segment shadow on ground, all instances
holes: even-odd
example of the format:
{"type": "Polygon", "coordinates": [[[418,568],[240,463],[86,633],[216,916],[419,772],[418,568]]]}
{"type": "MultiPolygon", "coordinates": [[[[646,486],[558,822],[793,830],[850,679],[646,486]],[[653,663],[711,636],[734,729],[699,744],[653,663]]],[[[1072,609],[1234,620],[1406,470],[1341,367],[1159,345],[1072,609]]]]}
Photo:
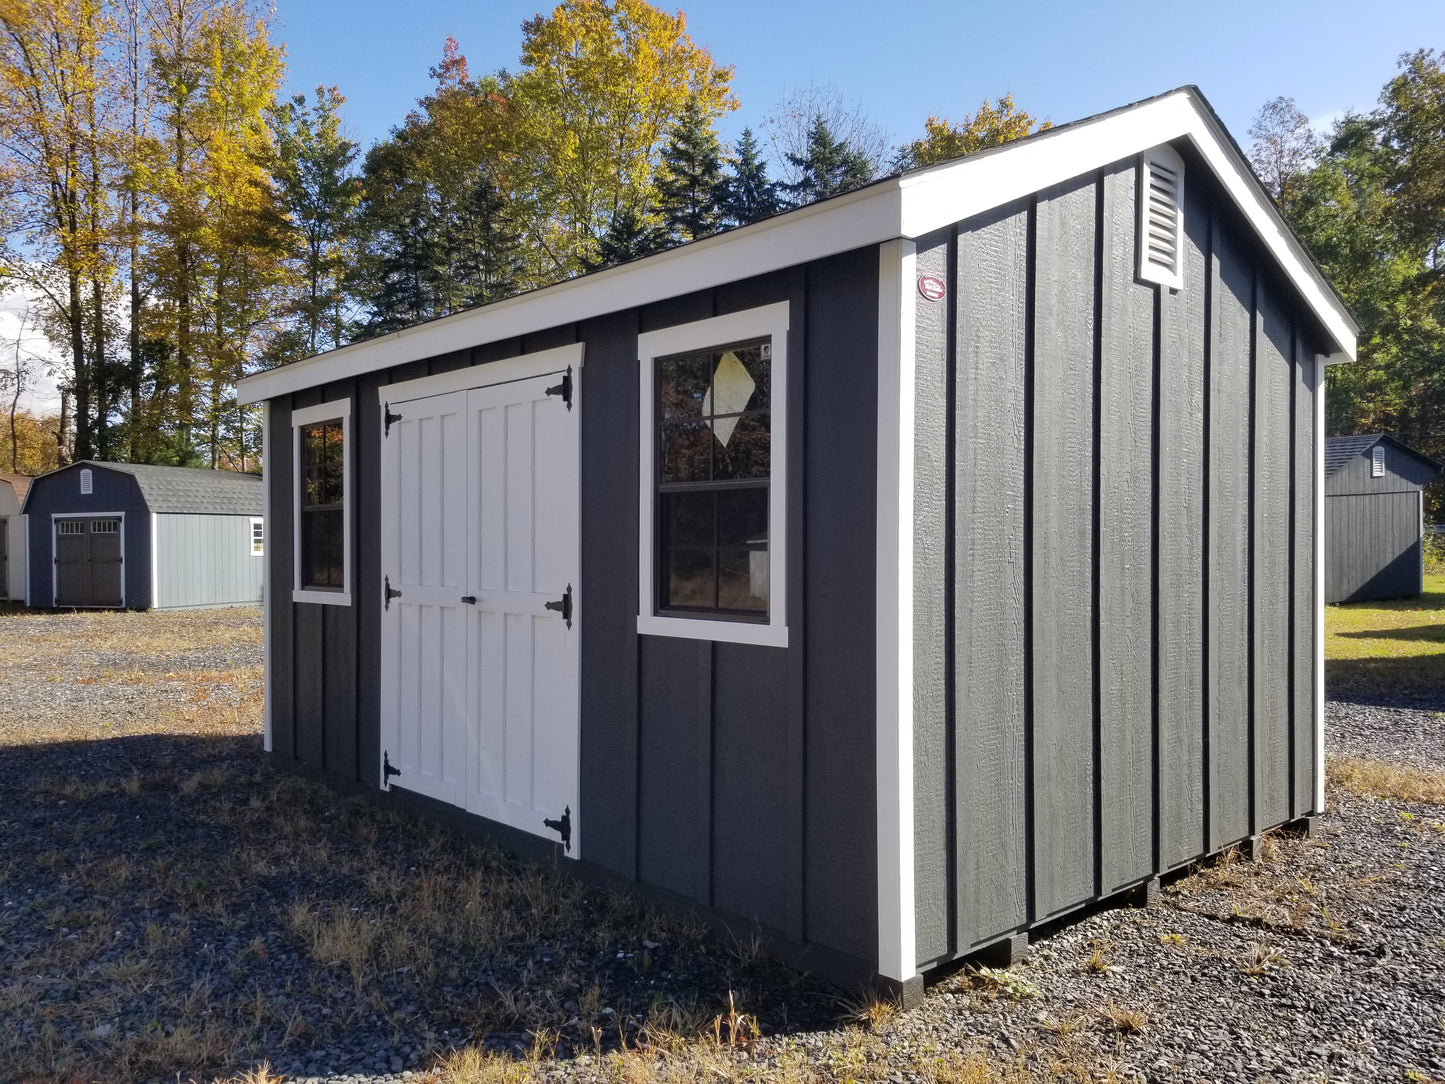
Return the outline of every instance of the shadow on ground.
{"type": "Polygon", "coordinates": [[[1369,705],[1413,708],[1427,710],[1445,710],[1445,653],[1427,655],[1327,660],[1325,668],[1326,694],[1331,699],[1369,705]]]}
{"type": "Polygon", "coordinates": [[[270,767],[255,738],[136,736],[96,741],[0,748],[0,839],[0,1064],[11,1079],[143,1079],[226,1072],[264,1060],[291,1076],[418,1068],[439,1052],[479,1039],[497,1050],[521,1053],[539,1037],[562,1055],[663,1036],[707,1033],[730,1000],[768,1031],[832,1025],[844,1009],[834,991],[766,960],[754,945],[722,944],[694,921],[663,914],[634,900],[516,860],[421,820],[270,767]]]}

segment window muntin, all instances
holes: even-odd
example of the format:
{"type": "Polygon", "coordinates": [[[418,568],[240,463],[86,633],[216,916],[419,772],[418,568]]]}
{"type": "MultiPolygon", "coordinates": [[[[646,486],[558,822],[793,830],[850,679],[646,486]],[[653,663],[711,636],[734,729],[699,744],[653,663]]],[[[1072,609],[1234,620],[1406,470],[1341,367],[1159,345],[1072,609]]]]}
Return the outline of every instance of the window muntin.
{"type": "Polygon", "coordinates": [[[250,552],[252,556],[264,556],[264,549],[265,535],[263,518],[250,518],[250,552]]]}
{"type": "Polygon", "coordinates": [[[57,524],[58,533],[62,535],[81,535],[85,533],[85,524],[84,520],[69,519],[67,520],[59,520],[57,524]]]}
{"type": "Polygon", "coordinates": [[[790,303],[780,303],[644,333],[639,338],[641,428],[639,514],[639,633],[769,646],[787,646],[786,602],[787,354],[790,303]]]}
{"type": "Polygon", "coordinates": [[[294,560],[293,601],[349,605],[351,577],[351,459],[350,400],[340,400],[292,411],[293,445],[294,521],[293,530],[294,560]]]}
{"type": "Polygon", "coordinates": [[[768,605],[768,490],[769,486],[771,339],[761,338],[737,344],[655,360],[657,478],[656,519],[659,612],[688,611],[766,621],[768,605]]]}
{"type": "Polygon", "coordinates": [[[119,519],[102,519],[91,521],[91,534],[114,534],[119,533],[119,519]]]}
{"type": "Polygon", "coordinates": [[[304,589],[341,589],[345,586],[344,519],[344,432],[342,418],[334,418],[300,427],[300,467],[302,484],[300,514],[301,575],[300,586],[304,589]]]}

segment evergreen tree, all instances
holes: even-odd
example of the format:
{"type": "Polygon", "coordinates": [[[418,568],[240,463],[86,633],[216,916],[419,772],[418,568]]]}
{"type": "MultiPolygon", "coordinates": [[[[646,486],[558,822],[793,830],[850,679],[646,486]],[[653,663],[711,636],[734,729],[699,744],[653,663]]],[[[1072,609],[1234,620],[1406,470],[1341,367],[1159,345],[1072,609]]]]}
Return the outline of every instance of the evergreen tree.
{"type": "Polygon", "coordinates": [[[455,268],[465,290],[464,301],[466,305],[483,304],[502,299],[517,292],[524,269],[518,234],[511,221],[511,209],[507,200],[487,176],[478,178],[466,203],[460,210],[456,231],[459,243],[455,268]]]}
{"type": "Polygon", "coordinates": [[[665,228],[672,239],[681,242],[696,240],[718,231],[722,222],[721,200],[723,185],[721,149],[709,117],[696,94],[690,96],[681,114],[673,126],[661,152],[661,164],[656,183],[660,210],[665,228]]]}
{"type": "Polygon", "coordinates": [[[597,256],[589,261],[589,271],[625,263],[659,251],[667,246],[668,238],[664,229],[648,221],[646,216],[632,208],[624,208],[614,216],[604,236],[600,239],[597,256]]]}
{"type": "Polygon", "coordinates": [[[817,114],[809,130],[806,155],[787,154],[788,161],[799,173],[799,181],[783,186],[795,206],[803,206],[860,187],[873,179],[873,168],[867,157],[850,147],[847,142],[834,137],[822,115],[817,114]]]}
{"type": "Polygon", "coordinates": [[[743,130],[735,158],[729,164],[731,173],[724,178],[721,205],[725,223],[730,226],[742,226],[772,216],[785,208],[777,183],[768,177],[766,163],[759,153],[757,142],[751,129],[743,130]]]}

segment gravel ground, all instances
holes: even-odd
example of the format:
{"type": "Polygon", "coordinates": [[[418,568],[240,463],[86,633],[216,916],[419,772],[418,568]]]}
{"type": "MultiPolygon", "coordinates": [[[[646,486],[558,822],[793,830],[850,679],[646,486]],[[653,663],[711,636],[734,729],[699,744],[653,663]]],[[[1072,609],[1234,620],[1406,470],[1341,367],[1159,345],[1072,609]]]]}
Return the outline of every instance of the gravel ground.
{"type": "MultiPolygon", "coordinates": [[[[648,1020],[696,1032],[723,1010],[729,988],[760,1021],[763,1038],[718,1052],[705,1075],[731,1079],[924,1081],[969,1080],[958,1064],[970,1052],[1019,1080],[1291,1082],[1445,1080],[1445,808],[1334,792],[1315,838],[1272,838],[1258,861],[1224,861],[1166,884],[1151,907],[1099,911],[1036,941],[1029,960],[1003,974],[969,968],[934,983],[919,1009],[858,1020],[833,992],[707,936],[688,923],[536,871],[432,827],[329,792],[258,763],[259,619],[253,610],[198,615],[0,615],[0,787],[13,798],[0,806],[0,1079],[206,1079],[264,1061],[293,1080],[382,1083],[425,1080],[434,1053],[473,1040],[521,1059],[534,1031],[548,1027],[563,1057],[518,1062],[540,1079],[684,1079],[705,1074],[684,1054],[632,1063],[579,1051],[648,1020]],[[531,907],[513,935],[466,925],[501,884],[511,893],[504,916],[531,907]],[[364,933],[400,913],[416,927],[383,937],[364,933]]],[[[1396,758],[1445,771],[1445,715],[1376,699],[1327,706],[1331,753],[1396,758]]]]}

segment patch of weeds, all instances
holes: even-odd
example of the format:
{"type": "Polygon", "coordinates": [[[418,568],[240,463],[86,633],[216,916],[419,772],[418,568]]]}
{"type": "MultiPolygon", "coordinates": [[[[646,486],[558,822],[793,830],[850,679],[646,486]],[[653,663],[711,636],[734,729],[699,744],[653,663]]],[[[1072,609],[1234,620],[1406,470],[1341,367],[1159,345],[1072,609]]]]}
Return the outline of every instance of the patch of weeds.
{"type": "Polygon", "coordinates": [[[1003,996],[1015,1000],[1033,999],[1039,997],[1039,991],[1029,980],[1019,973],[1006,969],[980,966],[971,974],[975,985],[995,996],[1003,996]]]}
{"type": "Polygon", "coordinates": [[[1110,1001],[1100,1011],[1100,1018],[1111,1027],[1122,1034],[1136,1034],[1142,1031],[1147,1024],[1147,1018],[1140,1012],[1110,1001]]]}
{"type": "Polygon", "coordinates": [[[1241,970],[1250,975],[1260,976],[1266,973],[1269,969],[1286,967],[1290,964],[1287,954],[1281,949],[1257,941],[1252,943],[1241,964],[1241,970]]]}
{"type": "Polygon", "coordinates": [[[1157,938],[1159,944],[1174,947],[1184,947],[1187,942],[1185,935],[1175,932],[1169,933],[1159,934],[1157,938]]]}
{"type": "Polygon", "coordinates": [[[1327,778],[1334,785],[1348,792],[1367,797],[1413,801],[1440,805],[1445,803],[1445,772],[1413,764],[1357,757],[1333,757],[1327,758],[1327,778]]]}

